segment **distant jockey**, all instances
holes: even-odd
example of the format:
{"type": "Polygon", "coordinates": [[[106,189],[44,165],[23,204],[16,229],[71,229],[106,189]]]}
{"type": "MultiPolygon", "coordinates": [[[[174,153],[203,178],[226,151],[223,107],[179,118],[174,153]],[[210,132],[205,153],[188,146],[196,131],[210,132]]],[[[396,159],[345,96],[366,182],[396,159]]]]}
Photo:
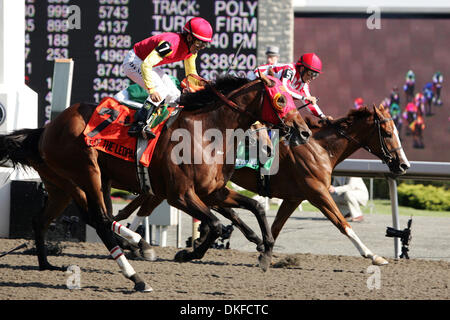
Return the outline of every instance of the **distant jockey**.
{"type": "Polygon", "coordinates": [[[363,106],[364,102],[363,98],[359,97],[355,99],[354,102],[354,108],[357,110],[361,108],[363,106]]]}
{"type": "Polygon", "coordinates": [[[441,72],[439,71],[438,71],[433,75],[432,79],[433,83],[433,88],[434,94],[433,99],[433,103],[437,105],[442,105],[442,101],[440,96],[441,92],[442,85],[443,81],[443,76],[441,72]]]}
{"type": "Polygon", "coordinates": [[[425,99],[426,113],[426,115],[432,115],[432,111],[431,110],[434,93],[433,90],[433,83],[429,82],[424,85],[422,92],[425,99]]]}
{"type": "Polygon", "coordinates": [[[406,100],[407,102],[411,102],[413,98],[414,94],[415,82],[415,75],[413,71],[411,70],[409,70],[406,75],[405,84],[403,88],[405,92],[406,96],[406,100]]]}
{"type": "Polygon", "coordinates": [[[399,94],[398,89],[397,87],[394,87],[391,92],[390,96],[390,100],[391,104],[394,103],[398,104],[399,106],[400,104],[400,98],[399,94]]]}
{"type": "Polygon", "coordinates": [[[425,98],[422,93],[418,92],[415,96],[414,98],[414,102],[417,107],[419,113],[420,112],[421,114],[425,114],[425,98]]]}

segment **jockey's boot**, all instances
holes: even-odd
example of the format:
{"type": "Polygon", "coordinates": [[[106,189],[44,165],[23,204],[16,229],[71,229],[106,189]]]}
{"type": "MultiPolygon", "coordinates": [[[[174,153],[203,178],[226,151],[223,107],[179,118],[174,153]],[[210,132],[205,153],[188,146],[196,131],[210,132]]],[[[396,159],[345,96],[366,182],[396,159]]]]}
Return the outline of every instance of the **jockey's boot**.
{"type": "Polygon", "coordinates": [[[153,114],[157,109],[158,107],[154,105],[154,104],[147,100],[144,104],[136,113],[134,117],[134,121],[127,132],[131,136],[138,136],[142,135],[145,138],[151,139],[156,138],[154,134],[147,125],[148,120],[153,114]],[[145,134],[142,133],[145,127],[145,134]]]}

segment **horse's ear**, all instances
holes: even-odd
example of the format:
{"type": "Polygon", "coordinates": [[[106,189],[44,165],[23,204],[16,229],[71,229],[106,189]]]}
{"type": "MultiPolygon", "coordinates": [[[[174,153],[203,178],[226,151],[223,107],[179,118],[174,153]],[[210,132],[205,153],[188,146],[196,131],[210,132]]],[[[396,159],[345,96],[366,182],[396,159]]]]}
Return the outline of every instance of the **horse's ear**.
{"type": "Polygon", "coordinates": [[[268,75],[273,76],[275,76],[275,74],[272,67],[269,67],[268,71],[268,75]]]}
{"type": "Polygon", "coordinates": [[[258,69],[258,74],[259,76],[265,84],[269,87],[273,87],[275,84],[275,82],[271,80],[263,73],[262,73],[260,69],[258,69]]]}
{"type": "Polygon", "coordinates": [[[384,111],[384,107],[381,103],[378,108],[382,113],[384,111]]]}

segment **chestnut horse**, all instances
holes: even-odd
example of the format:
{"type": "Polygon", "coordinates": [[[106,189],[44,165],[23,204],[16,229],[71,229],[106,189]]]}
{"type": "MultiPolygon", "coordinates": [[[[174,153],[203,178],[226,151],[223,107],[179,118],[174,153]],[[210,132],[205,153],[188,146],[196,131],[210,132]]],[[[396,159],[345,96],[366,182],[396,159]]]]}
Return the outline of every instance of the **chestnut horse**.
{"type": "MultiPolygon", "coordinates": [[[[318,121],[314,119],[306,118],[308,125],[312,129],[313,135],[307,144],[295,147],[288,147],[281,143],[279,147],[279,172],[270,177],[270,197],[283,199],[271,228],[272,235],[275,241],[287,220],[303,200],[307,200],[315,206],[345,235],[350,239],[363,257],[371,259],[373,264],[379,265],[388,264],[387,260],[375,254],[364,245],[344,217],[328,191],[330,186],[333,169],[341,162],[362,147],[366,149],[386,163],[392,174],[399,175],[404,174],[410,165],[402,148],[396,127],[387,109],[382,106],[378,108],[374,106],[372,110],[365,107],[358,110],[353,110],[344,118],[329,122],[318,121]]],[[[258,193],[258,174],[255,170],[245,167],[235,171],[230,181],[248,190],[258,193]]],[[[231,220],[244,234],[250,241],[255,242],[260,251],[262,242],[250,228],[244,224],[232,210],[225,208],[214,208],[231,220]]],[[[145,200],[145,196],[140,196],[129,207],[134,207],[145,200]]],[[[148,211],[143,206],[137,215],[143,215],[148,211]]],[[[207,227],[202,223],[202,235],[207,234],[207,227]]],[[[122,216],[129,213],[126,207],[122,212],[122,216]]],[[[203,237],[197,243],[202,243],[203,237]]]]}
{"type": "MultiPolygon", "coordinates": [[[[111,186],[134,192],[140,192],[140,185],[137,179],[135,164],[106,154],[86,145],[83,132],[97,105],[77,103],[68,108],[46,126],[38,129],[22,129],[0,137],[0,160],[33,167],[39,174],[48,193],[48,200],[42,214],[33,221],[40,270],[61,270],[48,262],[44,240],[46,230],[52,220],[59,216],[73,198],[87,223],[93,227],[120,267],[124,276],[134,282],[136,291],[153,291],[134,270],[123,254],[114,233],[118,234],[140,248],[144,258],[152,259],[151,247],[141,236],[112,220],[110,197],[111,186]]],[[[255,201],[224,188],[234,169],[234,163],[227,163],[223,152],[215,156],[222,157],[223,161],[194,163],[194,161],[178,164],[173,161],[173,153],[177,143],[172,136],[177,130],[192,136],[191,150],[193,155],[198,154],[207,157],[204,153],[204,146],[209,144],[203,134],[208,129],[218,129],[224,136],[227,129],[248,129],[253,122],[261,120],[266,78],[253,80],[228,76],[219,78],[198,93],[183,95],[183,110],[177,119],[161,135],[148,170],[154,193],[153,199],[167,199],[169,204],[184,211],[208,225],[211,231],[204,244],[194,253],[183,253],[183,256],[202,257],[208,246],[208,242],[213,242],[221,235],[222,225],[208,207],[215,205],[226,207],[242,207],[250,210],[258,216],[263,234],[265,250],[260,257],[262,268],[266,270],[270,261],[273,241],[263,208],[255,201]],[[200,125],[202,130],[198,136],[193,134],[196,123],[200,125]]],[[[289,124],[298,129],[295,138],[305,143],[311,132],[295,109],[285,117],[287,123],[281,122],[285,130],[289,124]]]]}

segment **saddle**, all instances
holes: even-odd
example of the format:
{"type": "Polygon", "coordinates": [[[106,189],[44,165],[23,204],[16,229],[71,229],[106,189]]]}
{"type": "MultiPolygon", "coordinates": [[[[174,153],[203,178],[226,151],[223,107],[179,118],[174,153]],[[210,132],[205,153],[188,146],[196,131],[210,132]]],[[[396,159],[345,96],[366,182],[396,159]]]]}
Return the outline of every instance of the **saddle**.
{"type": "Polygon", "coordinates": [[[155,134],[155,138],[151,140],[128,136],[128,129],[132,122],[137,109],[123,104],[111,97],[107,97],[102,100],[93,113],[84,131],[85,141],[87,145],[101,151],[124,160],[136,163],[138,179],[140,182],[142,192],[152,192],[150,181],[147,168],[149,167],[156,145],[162,132],[168,128],[173,123],[180,113],[182,107],[171,107],[163,106],[153,122],[151,130],[155,134]]]}
{"type": "Polygon", "coordinates": [[[276,150],[280,141],[279,136],[274,134],[274,132],[266,133],[268,130],[265,126],[257,125],[252,125],[250,133],[244,141],[240,141],[237,148],[236,157],[235,170],[247,167],[258,172],[257,177],[258,195],[265,196],[271,197],[270,184],[270,175],[269,173],[274,160],[276,150]],[[267,140],[260,141],[260,137],[262,133],[267,134],[267,140]],[[251,153],[250,148],[254,148],[251,153]]]}

